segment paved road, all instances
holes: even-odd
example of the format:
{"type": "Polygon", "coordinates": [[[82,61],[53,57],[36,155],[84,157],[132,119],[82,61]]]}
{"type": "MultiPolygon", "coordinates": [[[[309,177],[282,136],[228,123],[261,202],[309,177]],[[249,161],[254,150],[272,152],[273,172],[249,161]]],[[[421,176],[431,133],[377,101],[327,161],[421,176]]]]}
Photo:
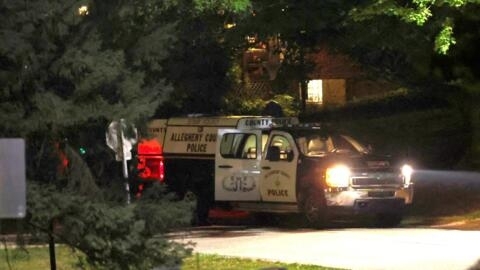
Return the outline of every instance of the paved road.
{"type": "MultiPolygon", "coordinates": [[[[476,265],[476,270],[480,270],[480,231],[451,230],[435,228],[399,228],[389,229],[367,228],[344,228],[323,230],[297,229],[261,228],[208,227],[190,232],[185,232],[177,234],[179,241],[196,243],[195,252],[230,256],[263,259],[282,262],[310,264],[349,269],[388,269],[457,270],[464,270],[476,265]]],[[[480,172],[444,171],[424,170],[416,172],[414,179],[417,185],[455,184],[467,184],[471,189],[480,184],[480,172]]]]}
{"type": "Polygon", "coordinates": [[[462,171],[432,170],[419,170],[414,173],[412,177],[413,181],[418,184],[425,183],[433,184],[431,183],[452,184],[480,184],[480,172],[470,171],[462,171]]]}
{"type": "Polygon", "coordinates": [[[480,258],[480,231],[467,231],[424,228],[402,228],[388,229],[366,228],[354,228],[319,230],[301,229],[295,230],[291,229],[212,227],[189,232],[177,233],[178,241],[185,242],[191,241],[196,243],[195,252],[239,257],[263,259],[291,263],[310,264],[347,269],[433,269],[437,270],[446,269],[468,269],[477,263],[480,258]]]}

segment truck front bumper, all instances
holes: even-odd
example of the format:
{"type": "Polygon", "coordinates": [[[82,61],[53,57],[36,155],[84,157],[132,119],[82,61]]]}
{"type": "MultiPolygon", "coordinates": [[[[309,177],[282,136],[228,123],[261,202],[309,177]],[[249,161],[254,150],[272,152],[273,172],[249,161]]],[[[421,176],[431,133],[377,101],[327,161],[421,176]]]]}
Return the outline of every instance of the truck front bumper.
{"type": "Polygon", "coordinates": [[[401,213],[407,204],[411,203],[410,189],[380,189],[358,190],[351,189],[338,192],[329,192],[325,193],[327,205],[333,214],[335,212],[349,214],[368,214],[391,213],[401,213]]]}
{"type": "Polygon", "coordinates": [[[389,199],[360,199],[356,200],[354,204],[353,209],[354,214],[371,214],[386,213],[395,212],[393,213],[403,212],[405,205],[405,200],[401,198],[393,198],[389,199]]]}
{"type": "Polygon", "coordinates": [[[389,199],[360,199],[355,201],[353,206],[329,206],[329,211],[331,214],[338,215],[354,216],[355,215],[366,215],[387,214],[389,213],[402,214],[405,208],[405,203],[404,199],[398,198],[393,198],[389,199]]]}

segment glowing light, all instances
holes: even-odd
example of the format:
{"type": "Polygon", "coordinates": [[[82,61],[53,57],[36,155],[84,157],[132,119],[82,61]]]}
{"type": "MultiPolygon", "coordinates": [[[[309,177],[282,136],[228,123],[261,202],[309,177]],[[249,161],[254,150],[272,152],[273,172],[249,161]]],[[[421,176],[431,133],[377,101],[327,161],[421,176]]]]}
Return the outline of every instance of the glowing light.
{"type": "Polygon", "coordinates": [[[401,170],[402,174],[404,177],[405,181],[405,185],[409,185],[411,181],[411,177],[413,173],[413,169],[410,165],[406,164],[402,166],[401,170]]]}
{"type": "Polygon", "coordinates": [[[235,27],[237,25],[234,23],[227,23],[224,25],[225,29],[230,29],[235,27]]]}
{"type": "Polygon", "coordinates": [[[165,176],[165,168],[163,160],[163,149],[159,142],[155,139],[148,140],[141,140],[138,145],[138,159],[137,170],[139,171],[138,176],[145,180],[154,180],[162,182],[165,176]]]}
{"type": "Polygon", "coordinates": [[[162,147],[158,141],[159,140],[153,139],[149,139],[151,140],[141,140],[138,144],[138,154],[141,155],[162,155],[163,151],[162,147]]]}
{"type": "Polygon", "coordinates": [[[307,85],[307,102],[312,103],[322,104],[323,102],[323,84],[322,80],[310,80],[307,85]]]}
{"type": "Polygon", "coordinates": [[[252,44],[256,42],[257,40],[256,36],[247,36],[246,39],[248,43],[252,44]]]}
{"type": "Polygon", "coordinates": [[[84,5],[78,8],[78,14],[81,16],[85,16],[89,14],[88,6],[84,5]]]}
{"type": "Polygon", "coordinates": [[[350,175],[350,170],[347,166],[343,165],[336,165],[336,166],[328,168],[326,172],[326,184],[330,187],[348,187],[349,183],[350,175]]]}

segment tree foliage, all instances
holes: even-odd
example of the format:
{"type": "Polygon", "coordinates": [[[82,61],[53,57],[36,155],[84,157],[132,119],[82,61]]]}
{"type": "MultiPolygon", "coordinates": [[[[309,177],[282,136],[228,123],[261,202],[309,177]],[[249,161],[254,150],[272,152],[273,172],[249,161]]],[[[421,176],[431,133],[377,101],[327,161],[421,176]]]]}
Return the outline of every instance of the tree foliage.
{"type": "MultiPolygon", "coordinates": [[[[355,35],[353,39],[344,39],[349,43],[347,51],[352,51],[354,55],[367,54],[371,52],[391,52],[400,59],[404,66],[398,66],[397,69],[409,69],[404,73],[400,73],[404,80],[417,81],[434,81],[438,84],[455,84],[462,89],[467,81],[478,75],[477,68],[478,57],[473,46],[479,40],[478,26],[480,18],[477,13],[480,7],[478,1],[373,1],[368,1],[350,10],[352,21],[348,24],[347,33],[355,35]],[[360,47],[363,51],[356,53],[360,47]],[[459,81],[463,86],[457,85],[459,81]],[[408,70],[412,75],[408,76],[408,70]]],[[[379,70],[380,74],[384,73],[379,70]]]]}
{"type": "Polygon", "coordinates": [[[121,118],[139,125],[150,117],[172,88],[162,75],[162,63],[168,56],[177,33],[175,27],[177,18],[171,15],[179,1],[77,1],[73,0],[61,1],[40,0],[36,1],[1,1],[0,6],[0,79],[0,136],[5,137],[24,137],[27,144],[28,220],[36,229],[50,234],[85,253],[89,262],[108,269],[144,269],[180,260],[189,250],[168,241],[163,235],[167,229],[190,223],[190,206],[160,192],[161,197],[125,205],[120,168],[105,144],[105,130],[110,121],[121,118]],[[51,224],[58,224],[60,230],[51,228],[51,224]],[[82,155],[77,149],[86,145],[82,155]]]}
{"type": "Polygon", "coordinates": [[[157,186],[149,190],[147,194],[138,202],[125,206],[112,202],[95,199],[80,194],[74,189],[61,192],[54,186],[41,186],[35,183],[30,183],[28,194],[28,209],[31,214],[30,223],[37,228],[48,228],[53,224],[52,233],[62,242],[84,253],[89,264],[103,269],[152,269],[161,265],[177,265],[181,263],[181,259],[190,254],[190,247],[172,242],[164,235],[171,229],[188,225],[192,216],[184,214],[192,210],[191,202],[173,202],[161,187],[157,186]]]}
{"type": "Polygon", "coordinates": [[[385,1],[370,1],[360,7],[356,7],[351,10],[351,14],[354,20],[359,21],[375,18],[382,15],[391,16],[398,18],[407,23],[413,23],[419,26],[423,26],[430,21],[440,21],[439,27],[435,40],[435,50],[441,54],[446,54],[451,46],[456,43],[453,32],[454,22],[451,17],[455,11],[465,12],[473,4],[479,4],[480,2],[476,0],[447,0],[445,1],[431,0],[398,1],[390,0],[385,1]]]}
{"type": "MultiPolygon", "coordinates": [[[[1,47],[2,71],[2,113],[3,129],[28,131],[44,129],[59,129],[76,124],[80,125],[92,119],[114,119],[119,118],[136,119],[149,116],[158,104],[161,91],[169,89],[161,81],[151,82],[146,81],[146,72],[140,69],[139,63],[129,63],[129,56],[124,48],[105,48],[100,25],[108,23],[95,9],[95,3],[91,3],[91,12],[87,15],[78,15],[77,10],[81,5],[76,1],[65,1],[52,4],[48,1],[22,2],[9,2],[2,3],[2,41],[1,47]]],[[[154,43],[159,51],[165,51],[166,43],[154,43]]],[[[161,27],[155,30],[165,36],[169,29],[161,27]]],[[[137,40],[139,48],[146,40],[137,40]]],[[[130,57],[142,59],[138,54],[130,57]]]]}
{"type": "Polygon", "coordinates": [[[479,40],[480,2],[476,0],[448,0],[444,1],[428,0],[399,1],[395,0],[345,1],[294,1],[286,0],[270,2],[252,0],[250,14],[239,16],[240,22],[236,31],[240,36],[257,33],[260,39],[277,34],[283,41],[287,49],[285,59],[278,73],[282,77],[290,77],[300,81],[307,80],[310,69],[305,57],[308,52],[313,52],[318,45],[327,46],[330,51],[343,53],[360,63],[373,78],[383,78],[413,90],[444,98],[463,116],[463,125],[471,140],[471,158],[478,161],[472,163],[480,164],[480,139],[479,111],[475,105],[479,100],[479,57],[477,51],[479,40]]]}
{"type": "Polygon", "coordinates": [[[248,0],[193,0],[195,9],[201,13],[205,12],[206,10],[210,10],[219,11],[219,10],[236,13],[240,13],[246,11],[250,6],[250,1],[248,0]]]}
{"type": "MultiPolygon", "coordinates": [[[[424,1],[368,1],[356,9],[352,9],[351,14],[354,22],[360,25],[373,24],[377,26],[376,32],[365,37],[380,43],[372,46],[365,46],[366,42],[357,47],[363,48],[362,54],[366,55],[375,50],[384,56],[386,51],[400,57],[402,65],[397,65],[397,74],[392,77],[412,88],[445,98],[462,116],[463,128],[468,136],[468,148],[461,166],[477,169],[480,165],[480,112],[476,105],[480,99],[480,88],[479,57],[476,48],[480,39],[478,28],[480,24],[480,2],[475,0],[431,1],[424,1]],[[381,25],[378,23],[386,21],[391,23],[381,25]]],[[[377,69],[381,75],[386,73],[381,69],[385,65],[379,64],[377,69]]],[[[352,42],[350,48],[362,43],[352,42]]]]}
{"type": "Polygon", "coordinates": [[[209,1],[198,0],[182,4],[176,11],[176,15],[182,18],[175,27],[179,33],[178,39],[174,44],[169,57],[164,61],[165,67],[163,74],[176,90],[170,94],[169,101],[161,105],[156,116],[166,117],[172,115],[182,115],[192,113],[218,114],[222,109],[224,96],[231,88],[229,79],[227,75],[232,64],[236,60],[235,49],[239,45],[235,43],[238,37],[235,37],[235,41],[228,39],[228,30],[224,27],[229,23],[234,22],[235,15],[248,10],[248,1],[209,1]]]}

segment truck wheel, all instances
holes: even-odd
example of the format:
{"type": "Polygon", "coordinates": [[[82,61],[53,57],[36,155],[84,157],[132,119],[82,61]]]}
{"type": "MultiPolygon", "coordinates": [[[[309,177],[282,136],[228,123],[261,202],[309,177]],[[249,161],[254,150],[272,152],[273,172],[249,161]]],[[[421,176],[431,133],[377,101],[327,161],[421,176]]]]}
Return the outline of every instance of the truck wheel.
{"type": "Polygon", "coordinates": [[[377,214],[375,218],[375,226],[383,228],[389,228],[398,226],[401,222],[402,218],[402,214],[398,213],[380,213],[382,214],[377,214]]]}
{"type": "Polygon", "coordinates": [[[309,226],[317,229],[326,227],[328,220],[328,211],[325,199],[322,193],[318,192],[312,192],[307,195],[303,204],[303,211],[307,222],[309,226]]]}

